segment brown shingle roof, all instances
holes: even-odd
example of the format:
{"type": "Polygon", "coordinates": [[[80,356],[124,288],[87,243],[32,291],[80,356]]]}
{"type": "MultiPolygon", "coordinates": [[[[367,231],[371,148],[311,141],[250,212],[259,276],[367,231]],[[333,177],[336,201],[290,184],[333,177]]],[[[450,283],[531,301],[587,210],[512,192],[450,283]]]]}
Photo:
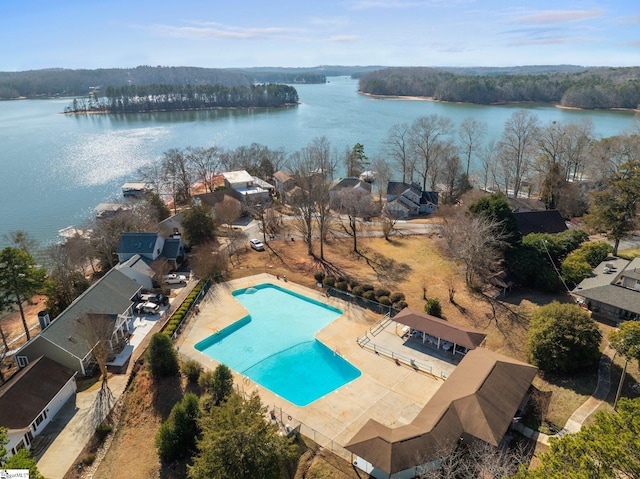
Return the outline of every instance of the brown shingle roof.
{"type": "Polygon", "coordinates": [[[475,349],[480,345],[486,336],[486,334],[455,325],[439,318],[408,308],[405,308],[393,318],[395,321],[415,329],[464,347],[468,349],[475,349]]]}
{"type": "Polygon", "coordinates": [[[392,429],[373,420],[368,421],[344,447],[378,468],[390,474],[428,462],[441,456],[454,445],[463,434],[467,434],[497,446],[507,430],[531,383],[537,372],[535,367],[485,349],[476,349],[469,352],[450,376],[410,424],[392,429]]]}
{"type": "Polygon", "coordinates": [[[46,357],[42,356],[22,369],[0,387],[0,425],[12,429],[23,429],[29,426],[61,389],[77,372],[60,364],[46,357]]]}

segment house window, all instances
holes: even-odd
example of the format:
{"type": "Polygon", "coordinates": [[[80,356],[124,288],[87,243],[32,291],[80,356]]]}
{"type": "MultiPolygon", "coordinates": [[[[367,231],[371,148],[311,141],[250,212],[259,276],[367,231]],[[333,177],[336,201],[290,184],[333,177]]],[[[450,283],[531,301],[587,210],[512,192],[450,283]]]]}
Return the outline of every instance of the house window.
{"type": "Polygon", "coordinates": [[[33,436],[30,430],[25,434],[24,439],[27,445],[30,445],[33,439],[33,436]]]}
{"type": "Polygon", "coordinates": [[[24,448],[25,447],[25,443],[23,438],[11,451],[14,456],[19,450],[24,448]]]}
{"type": "Polygon", "coordinates": [[[19,368],[21,368],[25,367],[29,364],[29,360],[28,357],[24,356],[16,356],[16,360],[19,368]]]}

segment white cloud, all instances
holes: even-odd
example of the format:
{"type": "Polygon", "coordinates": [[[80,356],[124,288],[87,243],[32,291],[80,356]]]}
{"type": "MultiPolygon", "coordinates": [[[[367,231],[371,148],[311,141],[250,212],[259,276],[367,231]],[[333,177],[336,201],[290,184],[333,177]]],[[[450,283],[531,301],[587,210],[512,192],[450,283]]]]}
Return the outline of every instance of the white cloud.
{"type": "Polygon", "coordinates": [[[213,22],[188,22],[198,26],[151,25],[145,28],[158,35],[176,38],[224,38],[228,39],[277,38],[289,37],[298,34],[303,30],[283,27],[273,27],[249,28],[225,25],[213,22]]]}
{"type": "Polygon", "coordinates": [[[541,11],[518,17],[513,19],[512,21],[518,23],[538,25],[543,25],[563,23],[572,23],[599,18],[603,17],[603,9],[593,9],[591,10],[549,10],[541,11]]]}

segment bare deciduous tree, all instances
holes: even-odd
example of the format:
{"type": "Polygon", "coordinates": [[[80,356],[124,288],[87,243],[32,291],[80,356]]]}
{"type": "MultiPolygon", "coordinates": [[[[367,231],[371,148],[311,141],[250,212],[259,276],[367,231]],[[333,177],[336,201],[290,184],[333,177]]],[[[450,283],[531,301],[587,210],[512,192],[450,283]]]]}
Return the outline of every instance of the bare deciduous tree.
{"type": "MultiPolygon", "coordinates": [[[[196,250],[193,257],[193,272],[200,278],[210,278],[208,277],[218,278],[222,277],[228,272],[228,256],[221,251],[216,243],[211,242],[199,245],[196,250]]],[[[240,231],[240,235],[244,238],[244,236],[240,231]]]]}
{"type": "Polygon", "coordinates": [[[426,191],[427,181],[430,181],[433,190],[436,184],[443,156],[450,151],[449,145],[451,141],[448,137],[453,130],[453,122],[448,118],[433,114],[433,115],[420,117],[415,120],[411,126],[409,143],[411,148],[411,153],[415,156],[414,168],[416,172],[422,179],[422,189],[426,191]]]}
{"type": "Polygon", "coordinates": [[[416,476],[421,479],[500,479],[514,475],[521,464],[528,463],[533,451],[523,443],[519,442],[509,447],[496,447],[477,439],[472,439],[468,441],[461,441],[453,451],[443,451],[439,467],[432,463],[426,466],[419,467],[416,476]]]}
{"type": "Polygon", "coordinates": [[[502,225],[483,215],[474,216],[467,214],[461,210],[455,215],[445,220],[442,231],[452,256],[463,263],[466,267],[465,280],[470,287],[482,287],[481,278],[489,276],[497,271],[507,244],[505,240],[506,236],[503,231],[502,225]]]}
{"type": "Polygon", "coordinates": [[[401,123],[393,126],[389,132],[388,136],[384,143],[386,153],[396,165],[402,173],[402,181],[405,183],[413,180],[413,173],[414,169],[413,160],[414,158],[411,152],[410,139],[410,126],[406,123],[401,123]]]}
{"type": "Polygon", "coordinates": [[[203,184],[208,192],[213,192],[215,188],[215,184],[214,179],[221,169],[222,162],[221,161],[222,149],[216,146],[209,148],[201,148],[203,147],[194,148],[188,147],[185,154],[188,162],[193,170],[195,178],[203,184]]]}
{"type": "Polygon", "coordinates": [[[500,156],[504,167],[506,188],[511,190],[514,197],[518,197],[524,180],[527,174],[535,148],[535,140],[538,130],[538,117],[535,115],[525,110],[518,110],[511,115],[505,123],[501,139],[499,143],[500,156]]]}
{"type": "Polygon", "coordinates": [[[465,117],[461,123],[458,131],[458,135],[462,148],[462,152],[466,160],[466,175],[469,176],[471,160],[474,153],[479,149],[483,139],[488,131],[488,126],[485,122],[477,120],[471,117],[465,117]]]}
{"type": "Polygon", "coordinates": [[[233,223],[242,215],[242,209],[241,205],[237,200],[227,197],[225,197],[223,201],[216,204],[213,209],[214,217],[218,223],[226,225],[229,232],[233,227],[233,223]]]}

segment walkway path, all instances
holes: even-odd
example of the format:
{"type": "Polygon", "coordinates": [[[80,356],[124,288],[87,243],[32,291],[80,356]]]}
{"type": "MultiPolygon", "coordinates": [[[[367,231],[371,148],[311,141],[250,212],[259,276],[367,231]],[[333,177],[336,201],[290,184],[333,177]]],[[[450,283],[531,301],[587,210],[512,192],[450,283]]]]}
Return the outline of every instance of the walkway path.
{"type": "Polygon", "coordinates": [[[550,437],[561,437],[568,433],[575,433],[579,432],[585,420],[596,411],[609,394],[610,388],[610,375],[611,365],[616,352],[608,343],[601,356],[598,375],[598,382],[594,393],[570,416],[562,430],[558,433],[554,435],[549,435],[535,431],[520,423],[514,425],[514,429],[522,434],[543,444],[548,446],[550,437]]]}
{"type": "MultiPolygon", "coordinates": [[[[99,404],[100,398],[100,382],[96,383],[92,388],[78,393],[66,403],[49,425],[44,430],[42,436],[50,442],[44,446],[44,451],[36,452],[38,469],[43,476],[49,479],[63,478],[69,469],[74,463],[95,431],[96,426],[101,423],[122,395],[128,383],[133,367],[138,359],[146,350],[152,336],[161,329],[171,316],[168,310],[167,313],[157,320],[145,337],[134,350],[125,374],[113,374],[109,376],[109,387],[111,391],[107,404],[99,404]]],[[[175,310],[197,284],[197,280],[188,283],[180,292],[172,302],[170,310],[175,310]]]]}

